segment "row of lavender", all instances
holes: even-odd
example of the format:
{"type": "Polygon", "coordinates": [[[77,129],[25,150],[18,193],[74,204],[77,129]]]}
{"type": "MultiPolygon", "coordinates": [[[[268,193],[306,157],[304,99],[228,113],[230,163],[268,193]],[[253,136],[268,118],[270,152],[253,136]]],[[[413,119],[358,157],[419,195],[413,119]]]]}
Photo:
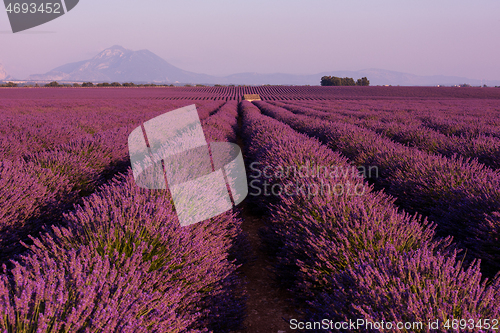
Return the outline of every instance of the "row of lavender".
{"type": "MultiPolygon", "coordinates": [[[[233,258],[240,258],[241,222],[233,211],[188,227],[180,227],[168,192],[147,190],[136,187],[130,168],[126,174],[117,177],[84,200],[82,205],[64,215],[64,227],[56,226],[33,241],[29,252],[12,264],[16,267],[0,276],[0,329],[9,332],[59,331],[90,332],[205,332],[209,331],[224,332],[241,325],[244,311],[244,298],[240,282],[234,273],[241,262],[233,258]]],[[[222,106],[215,115],[205,120],[203,126],[209,141],[235,140],[236,114],[236,102],[222,106]]]]}
{"type": "Polygon", "coordinates": [[[394,99],[379,99],[367,100],[341,99],[333,101],[309,101],[291,102],[314,106],[322,106],[335,111],[347,114],[357,112],[371,113],[372,116],[398,115],[439,116],[460,116],[464,119],[470,119],[487,116],[487,118],[482,120],[489,122],[496,120],[488,115],[500,112],[498,106],[499,102],[498,99],[461,98],[440,98],[436,99],[414,98],[404,98],[398,99],[394,99]]]}
{"type": "MultiPolygon", "coordinates": [[[[73,110],[66,115],[58,116],[63,108],[60,102],[55,101],[44,105],[48,110],[25,109],[26,117],[20,115],[19,106],[2,114],[4,121],[0,130],[4,133],[2,146],[4,152],[14,152],[18,154],[5,156],[0,163],[0,261],[5,262],[25,249],[18,241],[28,241],[27,234],[35,235],[46,225],[59,222],[61,213],[79,201],[82,196],[88,195],[119,171],[124,171],[128,164],[127,136],[133,128],[137,126],[144,117],[153,117],[159,114],[159,106],[145,108],[140,112],[130,106],[121,116],[119,120],[109,115],[103,115],[108,107],[96,111],[89,120],[88,104],[82,109],[75,105],[73,110]],[[92,135],[82,131],[82,123],[94,130],[104,130],[92,135]],[[22,137],[17,146],[15,141],[22,137]]],[[[200,118],[205,119],[222,105],[221,101],[199,105],[200,118]]],[[[162,110],[174,108],[179,105],[164,105],[162,110]]]]}
{"type": "Polygon", "coordinates": [[[296,104],[313,108],[322,111],[337,113],[350,117],[378,120],[386,122],[401,122],[407,124],[420,125],[437,131],[446,135],[461,136],[468,138],[473,138],[485,135],[500,138],[500,103],[496,100],[463,99],[465,100],[427,100],[423,101],[415,100],[396,101],[398,100],[378,101],[340,101],[334,103],[330,101],[294,102],[296,104]]]}
{"type": "Polygon", "coordinates": [[[370,129],[395,141],[412,146],[431,153],[438,153],[450,157],[456,154],[460,155],[466,158],[475,158],[481,163],[494,169],[500,169],[500,137],[489,136],[482,134],[473,137],[459,136],[448,136],[437,131],[421,125],[397,123],[395,122],[383,122],[371,120],[356,121],[354,124],[370,129]]]}
{"type": "MultiPolygon", "coordinates": [[[[457,154],[467,158],[477,158],[479,162],[495,169],[500,169],[500,137],[488,135],[484,133],[493,133],[495,128],[500,135],[500,125],[484,124],[480,127],[473,123],[465,123],[469,127],[461,127],[464,132],[459,135],[447,135],[428,126],[430,121],[435,122],[439,115],[431,116],[425,116],[423,120],[413,118],[408,115],[406,117],[399,114],[382,115],[379,111],[375,117],[373,112],[332,112],[323,107],[316,107],[310,103],[310,107],[318,111],[313,114],[323,120],[347,122],[372,130],[395,141],[412,146],[431,153],[438,153],[450,157],[457,154]],[[473,132],[470,128],[471,124],[476,127],[473,132]],[[489,131],[484,128],[489,127],[489,131]],[[485,131],[483,134],[480,129],[485,131]]],[[[284,103],[274,102],[273,105],[284,106],[284,103]]],[[[455,122],[461,121],[460,116],[455,116],[455,122]]],[[[496,118],[491,118],[494,123],[496,118]]]]}
{"type": "Polygon", "coordinates": [[[334,150],[338,150],[359,165],[378,166],[379,175],[371,179],[378,188],[383,188],[397,199],[396,203],[407,211],[420,213],[437,223],[437,231],[441,236],[453,235],[461,245],[467,247],[469,258],[480,258],[483,262],[483,271],[494,276],[500,269],[500,175],[479,163],[458,157],[447,158],[442,156],[429,154],[420,150],[396,143],[373,132],[350,124],[324,121],[314,117],[315,110],[291,106],[281,108],[262,102],[255,102],[264,113],[283,121],[297,130],[318,138],[334,150]]]}
{"type": "Polygon", "coordinates": [[[266,100],[313,100],[318,101],[325,100],[334,100],[344,98],[365,99],[369,100],[376,99],[424,98],[428,99],[439,98],[461,98],[500,99],[500,90],[493,88],[466,88],[442,87],[438,89],[434,87],[359,87],[305,86],[274,86],[264,85],[262,86],[192,87],[182,88],[172,88],[172,95],[179,95],[191,93],[198,96],[213,95],[218,96],[220,95],[225,96],[249,94],[258,94],[266,100]]]}
{"type": "Polygon", "coordinates": [[[500,90],[493,88],[472,88],[442,87],[438,89],[434,87],[359,87],[305,86],[265,86],[236,86],[214,87],[146,87],[126,88],[122,87],[112,88],[8,88],[0,89],[0,100],[11,99],[25,100],[30,99],[71,99],[75,100],[88,99],[97,99],[101,100],[112,99],[120,100],[127,99],[144,99],[151,101],[159,98],[170,99],[181,98],[195,100],[240,100],[244,94],[259,94],[263,100],[302,100],[323,101],[349,99],[354,101],[393,100],[423,99],[427,100],[440,99],[450,99],[470,100],[474,99],[489,100],[500,100],[500,90]]]}
{"type": "MultiPolygon", "coordinates": [[[[275,268],[278,279],[304,307],[306,320],[320,320],[325,318],[348,321],[353,318],[364,318],[369,321],[404,322],[426,322],[433,320],[496,318],[500,315],[500,282],[497,278],[491,283],[482,280],[478,262],[463,268],[450,239],[440,240],[434,239],[433,227],[421,218],[399,212],[391,197],[379,192],[373,192],[370,186],[352,170],[352,166],[346,158],[323,145],[317,140],[295,131],[287,125],[261,114],[260,110],[248,102],[243,102],[240,109],[243,119],[242,130],[250,172],[249,179],[253,204],[268,210],[268,225],[261,233],[269,251],[278,258],[275,268]],[[345,170],[332,177],[337,169],[345,170]],[[340,191],[349,187],[354,192],[340,191]],[[324,167],[329,167],[328,173],[323,173],[324,167]],[[301,173],[296,171],[305,166],[301,173]]],[[[265,103],[257,103],[261,108],[265,103]]]]}
{"type": "Polygon", "coordinates": [[[471,137],[482,135],[498,136],[500,123],[499,119],[500,107],[498,100],[464,99],[466,100],[443,100],[427,101],[409,100],[404,103],[392,100],[386,101],[353,101],[340,105],[330,102],[319,103],[301,102],[313,106],[322,106],[324,111],[330,112],[334,110],[345,115],[354,116],[363,113],[368,117],[387,121],[410,122],[423,125],[436,130],[444,134],[471,137]]]}
{"type": "MultiPolygon", "coordinates": [[[[140,100],[65,100],[0,100],[0,160],[9,159],[16,159],[25,154],[51,149],[58,145],[66,143],[72,140],[86,137],[92,140],[92,135],[125,126],[134,126],[139,123],[166,111],[190,104],[190,101],[168,102],[168,104],[162,101],[155,102],[140,100]]],[[[205,102],[195,102],[201,119],[205,118],[224,103],[220,101],[209,101],[205,102]]]]}
{"type": "Polygon", "coordinates": [[[122,169],[127,154],[125,145],[119,145],[127,135],[127,129],[123,127],[115,130],[111,130],[95,135],[93,139],[86,138],[76,139],[52,149],[24,155],[18,160],[3,160],[0,164],[0,238],[1,260],[5,262],[23,250],[19,240],[27,241],[27,234],[37,234],[44,225],[53,223],[60,219],[61,213],[69,208],[83,196],[91,193],[101,184],[118,171],[122,169]]]}

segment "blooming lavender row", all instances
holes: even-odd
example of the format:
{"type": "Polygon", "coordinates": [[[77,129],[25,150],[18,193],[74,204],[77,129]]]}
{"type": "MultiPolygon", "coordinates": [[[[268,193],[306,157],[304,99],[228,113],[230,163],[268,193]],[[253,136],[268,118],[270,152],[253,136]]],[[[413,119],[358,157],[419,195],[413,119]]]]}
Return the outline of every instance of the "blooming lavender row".
{"type": "Polygon", "coordinates": [[[372,180],[379,188],[383,188],[397,199],[396,203],[401,207],[411,212],[417,212],[426,216],[437,223],[437,231],[441,236],[453,235],[458,242],[469,249],[469,258],[480,258],[483,262],[482,269],[490,275],[496,274],[500,269],[500,174],[473,160],[468,160],[461,157],[448,158],[438,155],[429,154],[418,149],[405,146],[382,137],[374,132],[351,124],[325,121],[314,117],[316,111],[306,108],[288,107],[296,113],[262,102],[255,102],[263,112],[290,125],[297,130],[318,138],[334,150],[338,150],[360,165],[378,166],[380,175],[372,180]]]}
{"type": "Polygon", "coordinates": [[[300,106],[307,106],[319,110],[330,112],[333,110],[347,116],[352,115],[367,114],[372,117],[384,118],[388,120],[401,119],[416,119],[423,118],[424,116],[442,119],[452,119],[464,122],[496,125],[500,125],[498,118],[500,112],[498,100],[478,99],[422,99],[418,98],[412,99],[395,99],[352,100],[354,99],[330,101],[290,101],[289,104],[296,104],[300,106]]]}
{"type": "MultiPolygon", "coordinates": [[[[200,120],[203,120],[207,118],[212,114],[216,113],[225,103],[224,101],[209,101],[201,103],[199,101],[196,106],[197,106],[197,110],[200,120]]],[[[197,103],[192,103],[195,104],[197,103]]]]}
{"type": "MultiPolygon", "coordinates": [[[[491,285],[482,280],[477,262],[466,268],[462,266],[448,240],[433,240],[433,229],[423,219],[399,212],[390,197],[380,192],[374,192],[368,187],[363,195],[326,195],[322,193],[312,196],[307,192],[291,196],[279,194],[271,204],[262,194],[261,201],[269,207],[268,226],[261,232],[268,248],[277,258],[276,271],[281,284],[291,290],[295,298],[306,302],[306,318],[320,321],[325,318],[336,320],[359,318],[375,321],[410,321],[455,318],[499,318],[500,283],[497,278],[491,285]]],[[[259,162],[259,172],[248,180],[268,181],[273,186],[284,186],[300,181],[308,188],[321,181],[331,185],[348,182],[367,185],[354,174],[346,173],[339,179],[319,175],[304,177],[291,173],[287,178],[276,172],[279,167],[313,165],[347,168],[351,167],[347,159],[332,151],[315,139],[296,132],[286,125],[261,114],[256,107],[244,101],[240,106],[243,119],[243,131],[247,155],[254,163],[259,162]]]]}
{"type": "MultiPolygon", "coordinates": [[[[237,143],[238,119],[238,101],[230,100],[224,104],[213,114],[209,117],[201,121],[201,124],[205,134],[208,143],[215,142],[226,142],[237,143]]],[[[249,243],[246,237],[243,233],[239,233],[233,241],[234,245],[230,252],[230,257],[236,259],[237,263],[244,263],[249,249],[249,243]]],[[[226,152],[219,149],[218,154],[222,157],[226,152]]],[[[240,313],[238,315],[241,319],[245,316],[240,313]]],[[[232,156],[233,152],[232,151],[228,153],[232,156]]],[[[234,209],[239,213],[239,208],[234,209]]]]}
{"type": "MultiPolygon", "coordinates": [[[[156,102],[140,100],[78,100],[74,101],[62,100],[47,101],[41,100],[13,100],[0,100],[0,148],[0,159],[15,159],[22,155],[52,149],[57,145],[67,143],[72,140],[85,137],[92,138],[92,135],[116,128],[138,124],[163,113],[192,103],[188,101],[182,101],[156,102]]],[[[196,105],[199,112],[200,119],[204,119],[219,108],[222,102],[202,101],[197,101],[196,105]]]]}
{"type": "Polygon", "coordinates": [[[202,128],[210,128],[210,135],[212,136],[207,138],[208,142],[226,141],[231,142],[236,142],[236,133],[238,125],[237,122],[238,113],[237,108],[237,101],[228,101],[217,110],[215,114],[208,118],[202,121],[202,128]]]}
{"type": "Polygon", "coordinates": [[[481,163],[495,169],[500,169],[500,138],[481,134],[473,137],[457,136],[448,136],[437,131],[423,126],[407,125],[399,123],[388,123],[376,121],[364,121],[357,124],[363,127],[370,129],[395,141],[412,146],[431,153],[439,153],[449,157],[457,154],[467,158],[475,158],[481,163]]]}
{"type": "Polygon", "coordinates": [[[436,130],[447,135],[453,135],[474,138],[483,135],[494,136],[492,137],[500,138],[500,125],[477,122],[477,118],[473,121],[457,119],[430,117],[427,116],[420,119],[425,126],[436,130]]]}
{"type": "Polygon", "coordinates": [[[317,114],[323,118],[333,121],[346,121],[354,124],[372,129],[396,141],[414,146],[430,152],[439,153],[449,157],[458,154],[467,158],[476,158],[482,163],[495,169],[500,168],[500,110],[497,103],[490,101],[474,101],[462,101],[458,104],[454,101],[426,101],[420,105],[416,102],[405,101],[405,105],[392,101],[383,103],[370,101],[359,105],[349,105],[350,110],[340,110],[339,105],[328,102],[319,107],[317,103],[296,102],[298,106],[305,105],[320,111],[325,111],[325,115],[317,114]],[[364,107],[369,104],[369,111],[364,107]]]}
{"type": "Polygon", "coordinates": [[[0,188],[0,199],[3,204],[0,209],[0,246],[2,254],[1,261],[8,260],[24,248],[18,242],[22,240],[27,241],[27,234],[37,234],[45,224],[58,222],[61,212],[68,209],[82,197],[91,193],[101,184],[118,171],[123,169],[127,156],[126,146],[127,128],[122,127],[97,134],[91,139],[85,137],[62,144],[53,149],[25,155],[23,158],[11,161],[5,160],[0,163],[0,181],[4,184],[0,188]]]}
{"type": "MultiPolygon", "coordinates": [[[[203,222],[186,227],[180,227],[169,193],[165,191],[142,189],[136,186],[130,169],[125,176],[119,176],[83,201],[82,205],[65,215],[65,227],[53,227],[51,231],[34,240],[29,253],[23,256],[21,261],[15,263],[11,275],[3,274],[0,278],[0,314],[0,330],[20,332],[41,331],[110,332],[199,332],[209,331],[224,332],[238,327],[243,317],[244,309],[240,283],[235,274],[238,265],[229,256],[241,232],[240,221],[232,211],[203,222]]],[[[227,107],[218,111],[213,117],[224,123],[231,113],[236,118],[235,104],[232,109],[227,107]]],[[[221,130],[205,123],[204,128],[209,140],[222,138],[221,130]]]]}
{"type": "Polygon", "coordinates": [[[339,114],[349,117],[377,120],[387,122],[401,122],[407,124],[421,125],[447,135],[460,136],[468,138],[473,138],[483,135],[499,137],[500,133],[500,123],[499,119],[500,113],[498,100],[473,100],[405,100],[401,101],[395,100],[381,101],[377,100],[367,101],[339,101],[334,103],[330,101],[294,101],[295,105],[309,107],[321,111],[339,114]]]}
{"type": "MultiPolygon", "coordinates": [[[[37,117],[35,110],[33,119],[27,119],[11,110],[10,117],[8,112],[2,116],[11,120],[10,125],[19,130],[38,128],[37,135],[46,135],[44,146],[49,145],[50,149],[40,149],[36,145],[17,152],[22,154],[3,161],[0,167],[0,182],[5,183],[0,189],[0,199],[3,204],[0,209],[0,248],[2,250],[1,261],[7,261],[23,249],[18,240],[27,241],[27,234],[37,234],[44,225],[55,223],[60,219],[61,212],[68,209],[82,197],[89,194],[119,171],[123,171],[128,163],[127,136],[136,125],[139,119],[153,117],[160,114],[160,110],[152,106],[145,108],[143,112],[126,108],[121,120],[107,116],[106,124],[102,125],[101,108],[96,114],[92,128],[109,128],[94,135],[79,132],[83,113],[88,113],[88,104],[84,104],[85,109],[80,112],[78,103],[72,113],[77,120],[64,116],[62,122],[56,118],[54,113],[49,113],[48,119],[37,117]],[[54,123],[62,128],[60,132],[54,132],[54,123]],[[50,136],[58,133],[67,133],[64,135],[50,136]],[[68,141],[70,135],[76,137],[68,141]],[[54,116],[54,122],[48,121],[54,116]],[[69,124],[64,124],[64,120],[68,120],[69,124]],[[21,124],[24,119],[28,124],[21,124]],[[115,127],[117,123],[124,126],[115,127]],[[16,128],[21,125],[26,127],[16,128]]],[[[198,102],[200,118],[205,119],[220,108],[222,102],[198,102]]],[[[60,114],[60,103],[54,103],[60,114]]],[[[177,104],[168,104],[167,109],[177,104]]],[[[35,132],[28,131],[27,137],[35,132]]]]}
{"type": "Polygon", "coordinates": [[[350,87],[306,86],[231,86],[217,87],[167,87],[115,88],[111,87],[101,88],[13,88],[0,90],[0,100],[16,99],[21,100],[33,99],[48,100],[68,99],[79,100],[85,99],[92,100],[114,100],[118,102],[125,99],[146,99],[150,101],[157,100],[201,101],[216,100],[234,100],[241,101],[244,94],[259,94],[263,100],[312,100],[323,101],[345,99],[357,100],[408,99],[459,99],[464,101],[476,99],[485,100],[500,100],[500,90],[493,88],[466,88],[442,87],[438,89],[434,87],[350,87]]]}
{"type": "MultiPolygon", "coordinates": [[[[486,134],[493,134],[495,129],[500,129],[499,110],[494,108],[497,103],[481,103],[476,101],[462,102],[460,108],[448,100],[445,105],[449,104],[450,109],[436,109],[432,102],[427,102],[423,105],[407,102],[406,109],[401,110],[402,105],[392,103],[370,103],[371,108],[369,111],[362,107],[365,103],[360,106],[355,104],[350,106],[350,110],[339,110],[339,106],[332,103],[324,103],[320,104],[312,102],[294,102],[296,106],[308,106],[318,111],[313,113],[322,119],[347,122],[373,130],[398,142],[410,145],[432,153],[440,153],[449,157],[457,154],[467,158],[477,158],[479,162],[495,169],[500,168],[500,138],[486,134]],[[441,124],[445,123],[444,129],[446,134],[425,125],[421,118],[441,124]],[[431,107],[430,111],[422,106],[431,107]],[[428,115],[432,109],[432,116],[428,115]],[[391,107],[388,113],[387,106],[391,107]],[[450,125],[451,121],[456,125],[450,125]],[[453,120],[449,120],[450,116],[453,120]]],[[[284,106],[281,102],[273,102],[273,105],[284,106]]],[[[438,103],[443,104],[443,100],[438,103]]]]}
{"type": "MultiPolygon", "coordinates": [[[[457,154],[467,158],[477,158],[479,162],[495,169],[500,169],[500,138],[479,134],[473,137],[467,136],[449,136],[427,127],[418,124],[409,119],[404,118],[399,121],[394,121],[394,117],[384,117],[381,119],[374,119],[368,116],[370,113],[358,112],[355,118],[351,117],[342,117],[337,113],[317,111],[314,115],[324,120],[337,121],[345,121],[372,130],[393,140],[400,143],[409,145],[431,153],[439,153],[449,157],[457,154]]],[[[283,103],[272,103],[279,106],[283,103]]]]}
{"type": "MultiPolygon", "coordinates": [[[[237,267],[226,259],[232,241],[238,231],[239,223],[232,214],[227,214],[187,228],[180,228],[169,196],[163,193],[138,189],[129,171],[127,176],[118,179],[87,199],[81,207],[66,215],[67,228],[54,227],[53,235],[47,234],[35,241],[30,254],[23,257],[22,262],[16,263],[11,280],[7,274],[2,276],[3,287],[0,298],[0,312],[8,315],[0,318],[0,327],[4,330],[11,327],[12,331],[20,332],[53,325],[65,331],[145,332],[151,329],[157,332],[184,332],[195,326],[209,326],[211,317],[216,320],[218,313],[211,313],[208,307],[217,298],[221,304],[212,304],[221,307],[230,302],[223,297],[228,286],[232,287],[236,284],[231,274],[237,267]]],[[[242,309],[234,301],[229,308],[242,309]]]]}

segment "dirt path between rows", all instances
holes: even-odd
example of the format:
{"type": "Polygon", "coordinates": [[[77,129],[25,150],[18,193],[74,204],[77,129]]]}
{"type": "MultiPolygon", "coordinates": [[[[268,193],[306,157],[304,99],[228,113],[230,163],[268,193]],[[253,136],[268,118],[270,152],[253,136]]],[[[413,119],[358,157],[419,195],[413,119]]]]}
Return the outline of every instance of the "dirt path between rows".
{"type": "Polygon", "coordinates": [[[258,229],[264,226],[264,222],[262,218],[254,215],[245,205],[242,216],[244,220],[242,226],[243,230],[247,235],[251,248],[248,260],[239,270],[243,277],[246,283],[246,289],[248,297],[247,306],[247,317],[244,323],[245,329],[233,332],[236,333],[286,333],[291,332],[290,327],[289,320],[293,318],[299,318],[291,302],[289,293],[280,289],[271,271],[272,263],[272,258],[261,250],[261,240],[258,234],[258,229]]]}
{"type": "MultiPolygon", "coordinates": [[[[247,301],[247,315],[243,324],[244,329],[231,332],[233,333],[288,333],[293,331],[290,328],[289,320],[293,318],[300,318],[291,300],[291,295],[285,290],[279,288],[279,284],[275,279],[271,270],[273,263],[273,259],[262,250],[262,242],[258,232],[265,224],[264,219],[252,211],[251,206],[245,200],[242,204],[242,209],[241,218],[243,219],[242,228],[247,237],[250,247],[248,255],[248,259],[238,270],[246,284],[245,287],[248,298],[247,301]]],[[[243,155],[246,160],[244,142],[238,132],[237,143],[242,149],[243,155]]],[[[238,128],[242,129],[242,120],[241,115],[238,118],[238,128]]]]}

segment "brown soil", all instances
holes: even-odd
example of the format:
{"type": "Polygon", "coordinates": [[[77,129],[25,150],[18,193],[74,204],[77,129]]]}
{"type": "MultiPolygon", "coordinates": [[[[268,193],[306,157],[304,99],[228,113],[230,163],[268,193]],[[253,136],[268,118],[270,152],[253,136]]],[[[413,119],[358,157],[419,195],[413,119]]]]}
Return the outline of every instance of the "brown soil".
{"type": "MultiPolygon", "coordinates": [[[[231,332],[233,333],[284,333],[293,332],[290,328],[289,320],[295,318],[299,318],[294,308],[289,293],[280,288],[271,270],[273,263],[273,258],[262,251],[262,242],[257,231],[266,224],[264,220],[254,214],[244,201],[241,218],[243,218],[242,229],[246,235],[251,247],[247,262],[242,265],[238,270],[246,283],[245,288],[248,297],[247,304],[247,316],[243,324],[244,329],[231,332]]],[[[236,143],[241,147],[245,147],[242,139],[239,135],[236,143]]],[[[242,128],[242,118],[238,116],[238,127],[242,128]]],[[[243,151],[244,158],[246,158],[244,150],[243,151]]]]}
{"type": "Polygon", "coordinates": [[[255,216],[245,207],[243,211],[243,217],[244,221],[242,225],[243,230],[247,235],[249,241],[252,248],[250,253],[248,262],[242,265],[239,270],[244,279],[247,283],[245,287],[248,297],[247,306],[247,317],[244,323],[245,329],[233,332],[235,333],[286,333],[291,332],[289,320],[298,317],[292,304],[289,293],[283,290],[280,290],[271,271],[272,263],[272,259],[261,250],[261,240],[258,234],[258,229],[264,226],[264,220],[255,216]]]}

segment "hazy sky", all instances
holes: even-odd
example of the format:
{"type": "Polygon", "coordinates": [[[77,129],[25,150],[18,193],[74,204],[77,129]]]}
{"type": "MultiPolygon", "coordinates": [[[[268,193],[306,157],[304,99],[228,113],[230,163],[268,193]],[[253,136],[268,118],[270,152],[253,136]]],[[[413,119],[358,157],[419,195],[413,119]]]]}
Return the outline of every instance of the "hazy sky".
{"type": "Polygon", "coordinates": [[[30,74],[44,73],[62,64],[88,59],[107,47],[118,44],[130,50],[148,49],[174,65],[190,71],[215,75],[224,75],[242,72],[312,74],[324,71],[378,68],[422,75],[453,75],[479,79],[500,79],[500,0],[341,0],[262,0],[252,1],[230,0],[187,0],[183,1],[149,0],[80,0],[79,4],[67,14],[51,22],[24,32],[12,34],[5,9],[0,8],[0,60],[8,73],[17,78],[24,78],[30,74]]]}

